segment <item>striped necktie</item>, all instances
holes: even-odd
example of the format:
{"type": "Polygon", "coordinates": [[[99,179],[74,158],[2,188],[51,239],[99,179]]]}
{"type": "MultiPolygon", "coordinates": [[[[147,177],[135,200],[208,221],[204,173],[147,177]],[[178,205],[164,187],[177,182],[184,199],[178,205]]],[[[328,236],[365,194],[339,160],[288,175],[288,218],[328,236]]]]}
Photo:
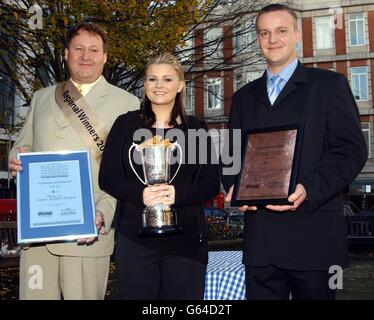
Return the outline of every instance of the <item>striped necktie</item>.
{"type": "Polygon", "coordinates": [[[281,86],[283,80],[280,76],[276,75],[271,78],[270,81],[271,82],[268,94],[269,100],[271,104],[272,105],[273,105],[278,96],[282,89],[281,86]]]}

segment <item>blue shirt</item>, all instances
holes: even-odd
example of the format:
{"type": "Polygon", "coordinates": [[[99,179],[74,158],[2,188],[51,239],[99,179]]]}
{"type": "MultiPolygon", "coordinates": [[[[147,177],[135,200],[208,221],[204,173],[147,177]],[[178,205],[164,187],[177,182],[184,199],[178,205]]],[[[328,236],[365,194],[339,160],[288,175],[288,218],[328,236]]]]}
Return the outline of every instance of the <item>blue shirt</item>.
{"type": "MultiPolygon", "coordinates": [[[[298,60],[296,57],[294,60],[279,73],[277,75],[285,81],[282,81],[280,85],[281,86],[279,86],[282,91],[284,87],[294,72],[298,64],[298,60]]],[[[271,81],[270,79],[275,75],[271,73],[269,69],[267,69],[267,89],[268,95],[270,90],[271,81]]]]}

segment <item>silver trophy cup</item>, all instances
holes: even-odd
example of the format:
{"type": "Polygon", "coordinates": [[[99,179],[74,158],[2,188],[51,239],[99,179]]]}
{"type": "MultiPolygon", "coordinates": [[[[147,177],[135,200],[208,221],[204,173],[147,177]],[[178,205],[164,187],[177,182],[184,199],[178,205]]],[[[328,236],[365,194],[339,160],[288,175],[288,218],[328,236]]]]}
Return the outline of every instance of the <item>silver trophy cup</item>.
{"type": "MultiPolygon", "coordinates": [[[[130,166],[140,181],[145,185],[167,184],[171,183],[177,174],[180,168],[182,159],[182,150],[179,144],[176,142],[168,145],[158,144],[143,146],[133,143],[128,152],[130,166]],[[144,176],[144,180],[138,175],[133,166],[131,158],[131,153],[134,147],[136,151],[140,152],[144,176]],[[180,158],[179,165],[173,177],[170,180],[170,161],[172,153],[175,148],[178,148],[180,152],[180,158]]],[[[148,206],[143,210],[142,217],[142,227],[139,233],[143,235],[150,235],[173,234],[180,233],[181,229],[177,224],[177,218],[176,211],[172,206],[161,204],[155,204],[157,205],[148,206]]]]}

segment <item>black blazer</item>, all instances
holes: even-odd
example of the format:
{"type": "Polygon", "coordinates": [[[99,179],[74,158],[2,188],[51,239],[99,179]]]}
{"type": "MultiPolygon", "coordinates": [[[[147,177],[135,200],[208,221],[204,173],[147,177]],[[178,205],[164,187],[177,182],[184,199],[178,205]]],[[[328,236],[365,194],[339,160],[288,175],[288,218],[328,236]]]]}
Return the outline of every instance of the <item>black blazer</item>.
{"type": "MultiPolygon", "coordinates": [[[[145,187],[139,180],[131,169],[128,159],[128,151],[133,142],[134,132],[141,127],[139,119],[139,111],[133,111],[118,117],[109,133],[102,159],[99,175],[99,184],[102,189],[117,199],[115,222],[116,231],[121,233],[125,237],[166,254],[172,254],[187,257],[207,263],[207,241],[203,207],[201,203],[214,197],[219,191],[219,169],[218,160],[212,162],[210,157],[215,151],[211,154],[212,143],[211,139],[207,138],[207,148],[200,149],[202,141],[196,139],[196,144],[187,142],[194,137],[188,134],[187,129],[179,127],[184,136],[178,136],[178,141],[182,148],[185,160],[175,178],[171,183],[175,188],[175,207],[177,214],[178,225],[182,227],[183,233],[179,235],[174,235],[158,237],[142,237],[138,235],[141,225],[141,215],[144,208],[143,199],[143,191],[145,187]],[[206,153],[202,158],[208,160],[197,164],[193,159],[199,159],[199,151],[206,153]],[[192,153],[196,153],[196,158],[192,157],[192,153]]],[[[188,123],[189,129],[202,129],[205,133],[207,128],[205,123],[200,121],[194,117],[188,116],[188,123]]],[[[134,167],[140,177],[144,178],[142,167],[134,162],[134,167]]],[[[170,176],[174,175],[178,165],[171,165],[170,176]]]]}
{"type": "MultiPolygon", "coordinates": [[[[245,214],[244,250],[243,261],[246,265],[261,266],[272,264],[284,268],[302,270],[314,270],[325,269],[334,264],[347,266],[346,226],[340,192],[352,182],[367,161],[367,149],[361,129],[358,109],[347,80],[343,75],[330,71],[304,67],[300,62],[294,72],[272,107],[269,102],[266,87],[266,71],[261,78],[246,85],[236,92],[233,97],[229,126],[230,129],[240,128],[244,131],[251,129],[271,127],[299,123],[304,125],[300,163],[297,182],[303,184],[307,192],[307,200],[294,212],[277,213],[264,209],[257,212],[245,214]]],[[[234,182],[234,176],[222,176],[222,182],[227,190],[234,182]]]]}

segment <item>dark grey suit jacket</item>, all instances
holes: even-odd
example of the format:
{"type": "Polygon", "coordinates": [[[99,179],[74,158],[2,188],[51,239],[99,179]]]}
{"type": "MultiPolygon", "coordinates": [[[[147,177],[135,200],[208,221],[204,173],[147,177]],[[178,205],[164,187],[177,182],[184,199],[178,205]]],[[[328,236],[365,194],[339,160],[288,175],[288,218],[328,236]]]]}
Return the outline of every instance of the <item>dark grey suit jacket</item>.
{"type": "MultiPolygon", "coordinates": [[[[294,72],[272,107],[269,102],[266,87],[266,73],[260,78],[244,86],[234,94],[229,124],[230,129],[240,128],[245,132],[246,130],[300,123],[304,125],[301,154],[297,182],[303,184],[307,191],[308,199],[294,212],[277,213],[262,209],[255,213],[245,213],[244,252],[243,261],[246,265],[261,266],[272,264],[283,268],[299,270],[316,270],[325,269],[334,264],[347,266],[346,247],[346,227],[343,211],[343,205],[340,192],[352,182],[367,161],[367,149],[361,129],[358,109],[347,80],[343,75],[330,71],[304,67],[300,62],[294,72]]],[[[235,176],[222,176],[222,182],[227,190],[234,182],[235,176]]]]}

